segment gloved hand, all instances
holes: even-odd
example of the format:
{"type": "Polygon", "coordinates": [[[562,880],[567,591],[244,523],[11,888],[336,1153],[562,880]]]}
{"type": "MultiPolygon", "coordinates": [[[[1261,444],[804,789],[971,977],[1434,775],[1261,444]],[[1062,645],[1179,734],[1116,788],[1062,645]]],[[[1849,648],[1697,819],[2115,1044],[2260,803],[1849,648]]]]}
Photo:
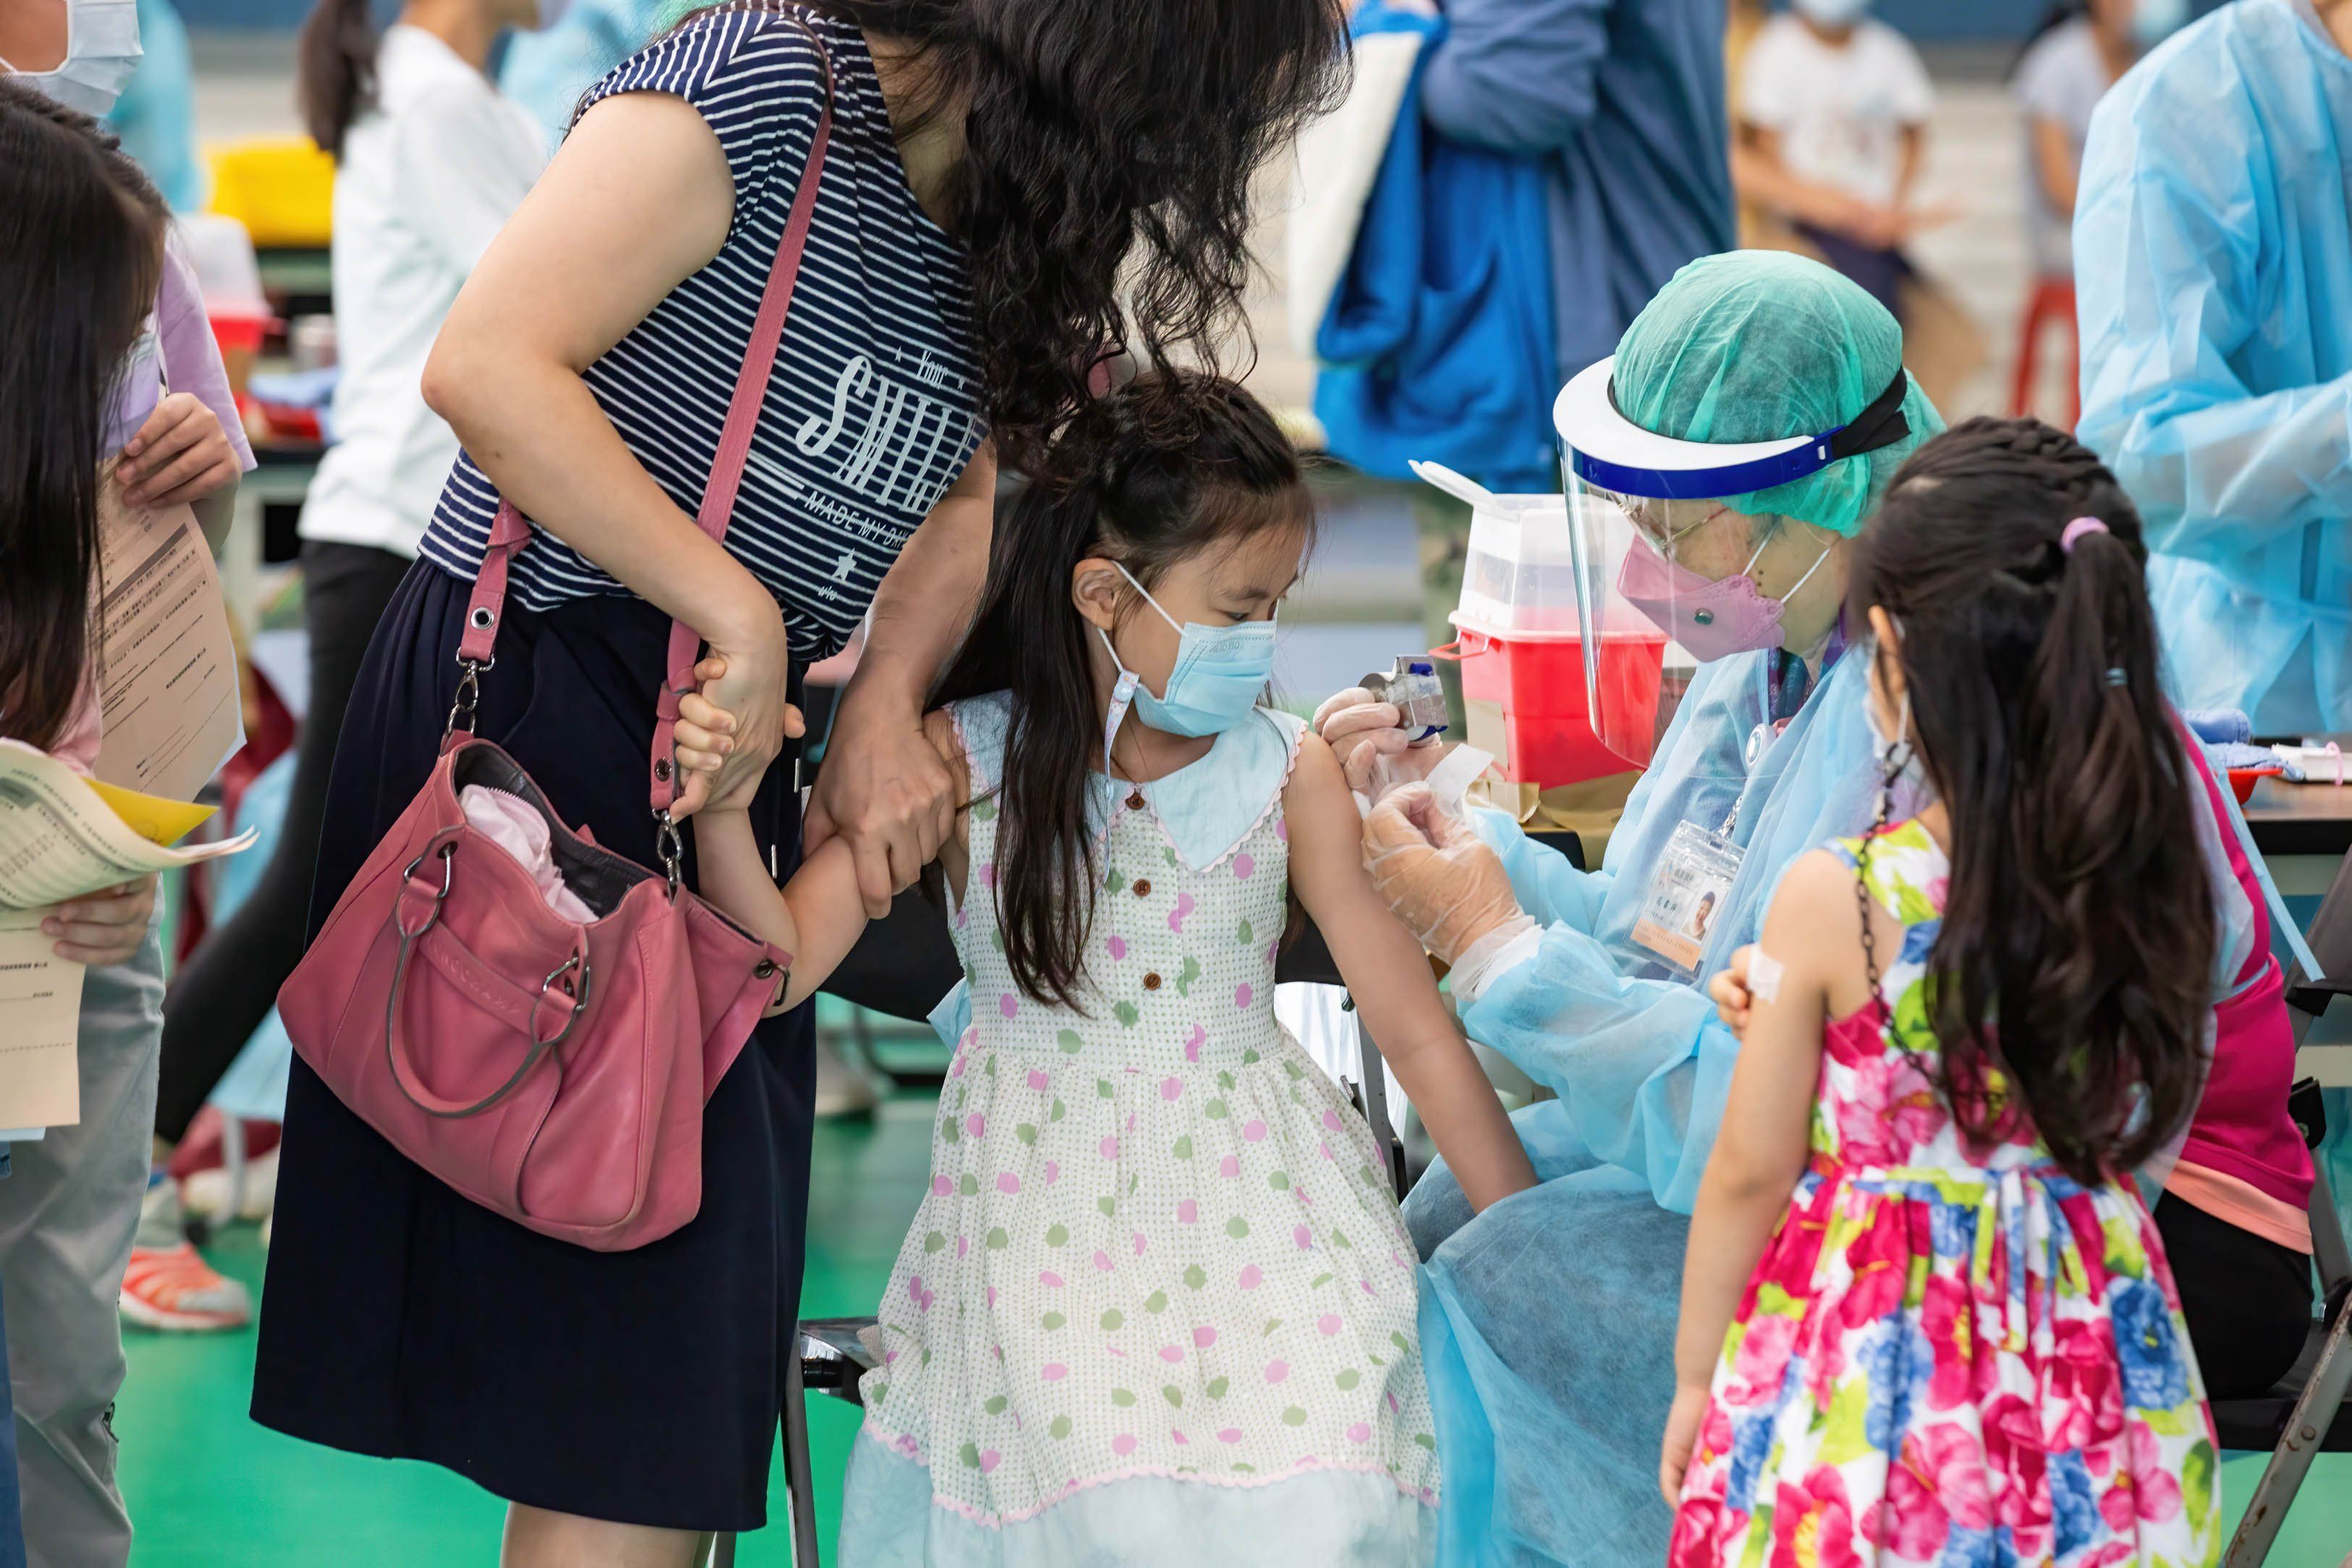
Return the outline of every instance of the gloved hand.
{"type": "Polygon", "coordinates": [[[1457,969],[1535,926],[1520,909],[1502,862],[1463,818],[1441,807],[1427,784],[1412,783],[1395,789],[1375,807],[1364,825],[1363,861],[1381,896],[1430,953],[1457,969]]]}
{"type": "Polygon", "coordinates": [[[1340,761],[1351,791],[1368,800],[1377,797],[1381,784],[1426,778],[1451,747],[1442,745],[1411,746],[1412,737],[1402,726],[1402,713],[1393,704],[1378,701],[1364,687],[1352,687],[1335,694],[1319,706],[1313,718],[1313,728],[1330,746],[1340,761]],[[1376,764],[1385,757],[1388,766],[1376,771],[1376,764]]]}

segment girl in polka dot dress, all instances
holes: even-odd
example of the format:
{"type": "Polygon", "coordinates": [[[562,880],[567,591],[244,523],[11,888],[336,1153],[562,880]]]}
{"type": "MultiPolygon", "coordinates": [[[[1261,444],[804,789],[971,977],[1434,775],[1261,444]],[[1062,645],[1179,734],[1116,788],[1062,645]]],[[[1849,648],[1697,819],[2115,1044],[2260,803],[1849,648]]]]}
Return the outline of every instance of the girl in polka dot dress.
{"type": "MultiPolygon", "coordinates": [[[[1297,719],[1255,706],[1266,685],[1276,608],[1297,579],[1313,520],[1297,455],[1260,406],[1229,382],[1149,376],[1107,399],[1071,437],[1088,455],[1084,477],[1061,489],[1033,488],[1000,517],[982,612],[929,727],[970,802],[938,860],[971,1004],[936,1118],[930,1182],[878,1309],[885,1365],[867,1375],[840,1538],[844,1563],[1419,1563],[1432,1559],[1439,1463],[1417,1344],[1415,1260],[1374,1143],[1351,1104],[1275,1020],[1274,970],[1295,897],[1321,929],[1372,1034],[1476,1205],[1533,1185],[1526,1155],[1438,996],[1421,948],[1372,893],[1360,862],[1359,819],[1337,760],[1297,719]]],[[[744,841],[718,899],[797,954],[796,994],[861,916],[823,851],[780,901],[744,841]]]]}

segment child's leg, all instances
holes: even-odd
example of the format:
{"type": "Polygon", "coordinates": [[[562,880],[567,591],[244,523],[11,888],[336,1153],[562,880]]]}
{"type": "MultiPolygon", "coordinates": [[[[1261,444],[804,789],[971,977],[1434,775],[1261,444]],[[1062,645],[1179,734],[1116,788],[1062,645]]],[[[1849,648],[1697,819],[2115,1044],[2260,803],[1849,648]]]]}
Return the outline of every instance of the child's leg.
{"type": "Polygon", "coordinates": [[[110,1416],[125,1368],[117,1302],[147,1180],[156,1087],[163,988],[159,934],[152,927],[141,951],[129,964],[89,970],[85,977],[78,1039],[81,1122],[12,1148],[12,1173],[0,1186],[0,1287],[6,1298],[5,1330],[26,1543],[33,1563],[118,1568],[128,1560],[131,1530],[117,1482],[117,1453],[110,1416]]]}

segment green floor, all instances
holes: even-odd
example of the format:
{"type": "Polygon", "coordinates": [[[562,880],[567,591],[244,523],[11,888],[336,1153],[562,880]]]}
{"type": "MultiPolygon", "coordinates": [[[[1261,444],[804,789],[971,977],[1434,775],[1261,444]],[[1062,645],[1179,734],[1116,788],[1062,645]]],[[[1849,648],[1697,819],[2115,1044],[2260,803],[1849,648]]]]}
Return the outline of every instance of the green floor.
{"type": "MultiPolygon", "coordinates": [[[[461,1480],[429,1466],[358,1458],[296,1442],[255,1427],[245,1416],[254,1342],[250,1334],[213,1337],[132,1336],[130,1375],[118,1411],[124,1486],[140,1533],[132,1568],[469,1568],[494,1564],[501,1505],[461,1480]]],[[[831,1124],[818,1129],[804,1311],[813,1316],[871,1312],[919,1193],[926,1166],[929,1103],[909,1095],[888,1105],[873,1124],[831,1124]]],[[[2352,1550],[2352,1456],[2331,1456],[2314,1473],[2270,1562],[2277,1568],[2336,1568],[2352,1550]]],[[[856,1425],[849,1407],[822,1399],[811,1410],[822,1532],[830,1555],[841,1468],[856,1425]]],[[[211,1249],[217,1263],[258,1288],[263,1254],[250,1228],[233,1230],[211,1249]]],[[[791,1561],[782,1526],[745,1539],[739,1562],[771,1568],[791,1561]]],[[[2224,1469],[2231,1504],[2240,1506],[2260,1472],[2261,1460],[2244,1458],[2224,1469]]],[[[772,1507],[782,1512],[782,1475],[771,1480],[772,1507]]]]}

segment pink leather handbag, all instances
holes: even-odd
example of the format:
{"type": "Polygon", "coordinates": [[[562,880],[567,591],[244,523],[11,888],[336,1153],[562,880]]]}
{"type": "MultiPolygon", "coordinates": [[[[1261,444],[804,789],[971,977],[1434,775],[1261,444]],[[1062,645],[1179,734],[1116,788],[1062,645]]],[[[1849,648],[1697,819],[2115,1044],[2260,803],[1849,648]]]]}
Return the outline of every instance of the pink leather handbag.
{"type": "MultiPolygon", "coordinates": [[[[423,788],[352,881],[279,995],[280,1014],[298,1051],[350,1108],[413,1161],[467,1197],[535,1231],[601,1251],[636,1249],[679,1228],[699,1210],[702,1114],[709,1094],[787,977],[791,960],[680,886],[672,732],[702,643],[691,627],[673,622],[652,750],[650,787],[663,869],[650,871],[568,830],[538,786],[505,751],[470,729],[480,678],[490,670],[510,560],[530,540],[530,528],[509,503],[498,514],[457,655],[462,673],[439,758],[423,788]],[[597,917],[582,925],[553,914],[520,862],[467,825],[457,792],[470,783],[512,792],[546,819],[558,869],[597,917]]],[[[832,128],[830,73],[825,104],[757,315],[698,521],[713,539],[724,539],[797,274],[832,128]]]]}

